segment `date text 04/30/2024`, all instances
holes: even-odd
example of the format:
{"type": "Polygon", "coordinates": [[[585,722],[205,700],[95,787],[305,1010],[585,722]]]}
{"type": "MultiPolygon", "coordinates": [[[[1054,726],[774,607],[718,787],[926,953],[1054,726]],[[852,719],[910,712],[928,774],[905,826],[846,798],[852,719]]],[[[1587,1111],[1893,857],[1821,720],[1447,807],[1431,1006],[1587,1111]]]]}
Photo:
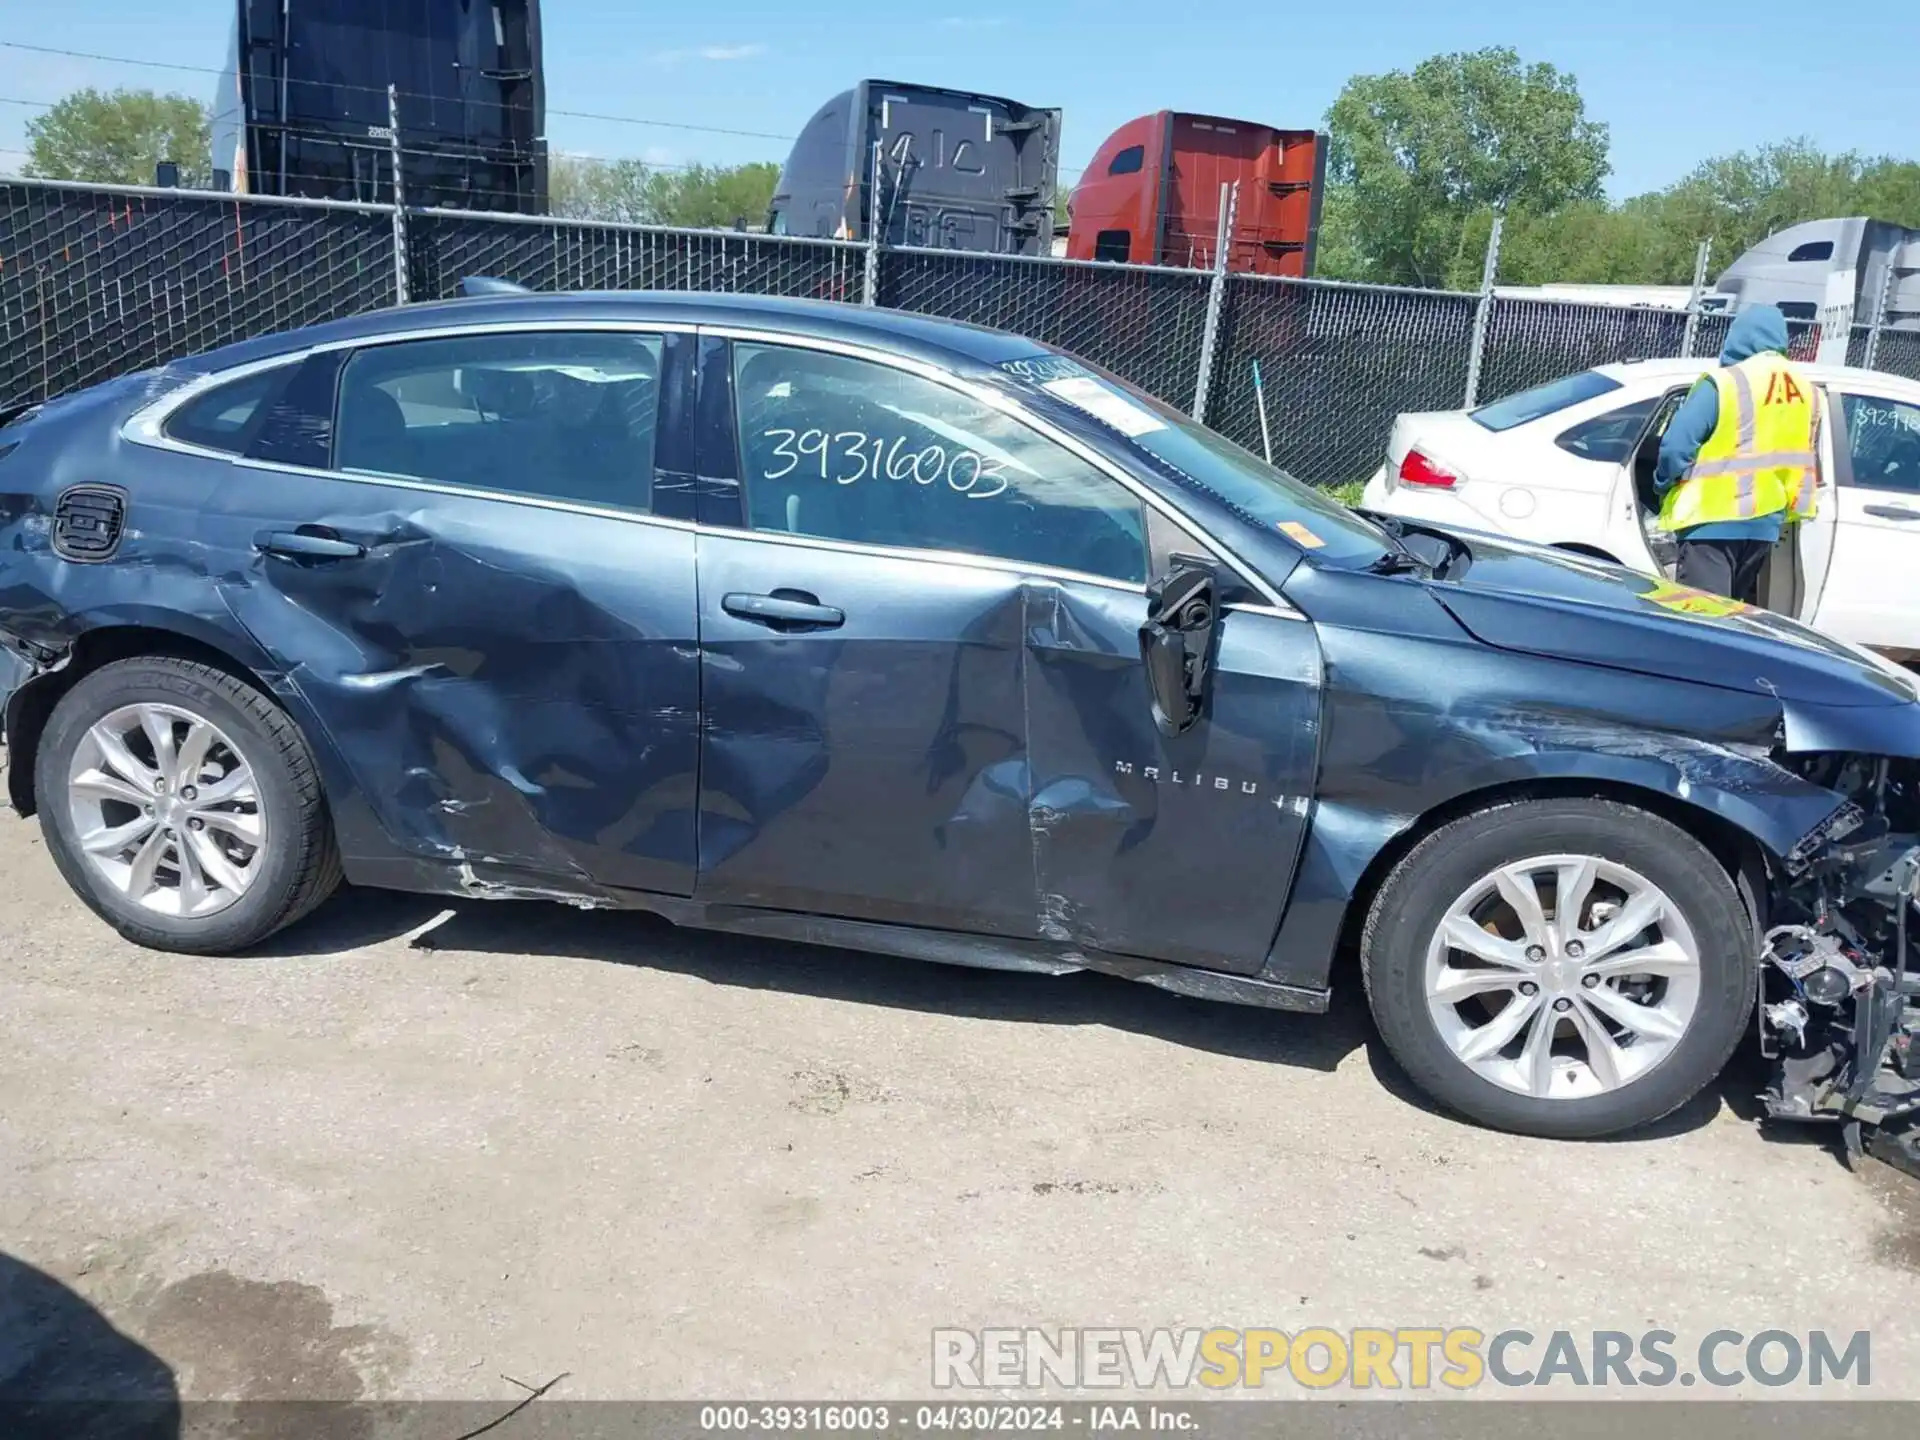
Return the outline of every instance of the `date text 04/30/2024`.
{"type": "Polygon", "coordinates": [[[1200,1428],[1191,1406],[1084,1402],[1075,1404],[832,1404],[798,1405],[763,1404],[703,1405],[698,1423],[702,1432],[745,1435],[823,1432],[872,1436],[891,1433],[982,1433],[1061,1432],[1108,1433],[1156,1431],[1188,1434],[1200,1428]]]}

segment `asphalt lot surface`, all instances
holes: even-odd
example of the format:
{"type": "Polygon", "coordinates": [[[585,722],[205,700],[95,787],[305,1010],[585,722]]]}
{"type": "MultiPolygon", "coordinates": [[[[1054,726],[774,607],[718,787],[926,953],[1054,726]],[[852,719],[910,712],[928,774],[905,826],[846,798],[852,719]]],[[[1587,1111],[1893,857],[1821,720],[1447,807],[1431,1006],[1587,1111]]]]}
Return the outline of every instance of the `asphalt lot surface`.
{"type": "Polygon", "coordinates": [[[1920,1186],[1883,1171],[1852,1175],[1820,1143],[1762,1138],[1750,1116],[1756,1070],[1741,1070],[1650,1138],[1581,1147],[1485,1134],[1422,1108],[1373,1043],[1354,987],[1325,1019],[1209,1005],[1103,977],[1019,977],[675,930],[651,918],[530,905],[465,904],[420,949],[405,938],[441,908],[434,900],[348,891],[261,959],[206,961],[144,953],[120,941],[67,893],[30,822],[0,814],[0,1251],[68,1288],[170,1368],[184,1397],[500,1399],[565,1371],[564,1397],[926,1397],[934,1326],[1453,1325],[1535,1328],[1871,1330],[1873,1396],[1920,1398],[1920,1186]]]}

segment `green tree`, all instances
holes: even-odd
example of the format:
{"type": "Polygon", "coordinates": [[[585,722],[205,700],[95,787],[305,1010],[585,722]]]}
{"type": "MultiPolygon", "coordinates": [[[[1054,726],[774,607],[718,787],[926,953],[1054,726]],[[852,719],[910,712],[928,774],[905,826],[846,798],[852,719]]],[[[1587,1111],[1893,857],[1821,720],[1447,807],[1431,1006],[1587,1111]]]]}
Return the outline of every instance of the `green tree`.
{"type": "Polygon", "coordinates": [[[1479,210],[1523,208],[1549,213],[1575,202],[1600,202],[1607,165],[1607,126],[1587,118],[1574,78],[1543,62],[1525,66],[1510,47],[1434,56],[1407,72],[1355,76],[1344,88],[1327,115],[1332,140],[1329,173],[1342,206],[1329,249],[1333,263],[1374,281],[1434,285],[1456,278],[1471,259],[1463,245],[1466,223],[1479,210]]]}
{"type": "Polygon", "coordinates": [[[180,165],[182,185],[206,185],[210,175],[210,118],[204,106],[188,96],[121,89],[109,93],[91,87],[73,92],[26,125],[29,151],[26,174],[48,178],[110,183],[153,185],[158,163],[168,159],[180,165]]]}
{"type": "Polygon", "coordinates": [[[549,210],[555,216],[609,222],[672,225],[693,228],[730,228],[739,220],[756,226],[764,223],[780,168],[766,161],[728,167],[697,165],[672,170],[650,166],[638,160],[605,161],[588,157],[554,156],[549,164],[549,210]]]}
{"type": "Polygon", "coordinates": [[[556,154],[549,161],[549,213],[565,218],[624,223],[650,223],[656,219],[649,187],[654,174],[638,160],[612,161],[556,154]]]}
{"type": "Polygon", "coordinates": [[[730,167],[694,165],[675,171],[656,170],[650,178],[649,192],[659,223],[696,228],[726,228],[741,222],[755,226],[764,225],[781,167],[770,162],[754,162],[730,167]]]}

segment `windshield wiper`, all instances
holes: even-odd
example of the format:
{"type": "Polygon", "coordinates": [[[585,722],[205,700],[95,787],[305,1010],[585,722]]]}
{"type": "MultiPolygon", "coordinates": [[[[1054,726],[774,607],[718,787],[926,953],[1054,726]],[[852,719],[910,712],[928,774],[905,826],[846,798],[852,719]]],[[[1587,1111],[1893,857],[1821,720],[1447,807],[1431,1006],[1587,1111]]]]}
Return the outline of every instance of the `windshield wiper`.
{"type": "Polygon", "coordinates": [[[1398,549],[1384,551],[1381,556],[1367,566],[1366,570],[1370,573],[1386,575],[1402,573],[1430,573],[1430,566],[1397,540],[1398,549]]]}

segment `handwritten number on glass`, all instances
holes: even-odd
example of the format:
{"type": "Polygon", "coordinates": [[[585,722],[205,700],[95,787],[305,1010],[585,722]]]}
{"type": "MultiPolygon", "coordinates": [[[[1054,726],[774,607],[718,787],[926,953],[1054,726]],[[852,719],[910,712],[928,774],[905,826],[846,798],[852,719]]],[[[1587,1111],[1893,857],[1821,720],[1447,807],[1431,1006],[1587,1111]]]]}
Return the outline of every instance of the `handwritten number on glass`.
{"type": "Polygon", "coordinates": [[[763,468],[764,479],[777,480],[795,472],[807,461],[809,475],[817,470],[820,480],[849,486],[867,479],[886,479],[926,487],[941,483],[970,499],[995,498],[1010,488],[1003,462],[963,447],[952,451],[937,443],[911,450],[905,437],[868,436],[865,432],[774,428],[763,431],[763,438],[773,442],[769,465],[763,468]]]}

